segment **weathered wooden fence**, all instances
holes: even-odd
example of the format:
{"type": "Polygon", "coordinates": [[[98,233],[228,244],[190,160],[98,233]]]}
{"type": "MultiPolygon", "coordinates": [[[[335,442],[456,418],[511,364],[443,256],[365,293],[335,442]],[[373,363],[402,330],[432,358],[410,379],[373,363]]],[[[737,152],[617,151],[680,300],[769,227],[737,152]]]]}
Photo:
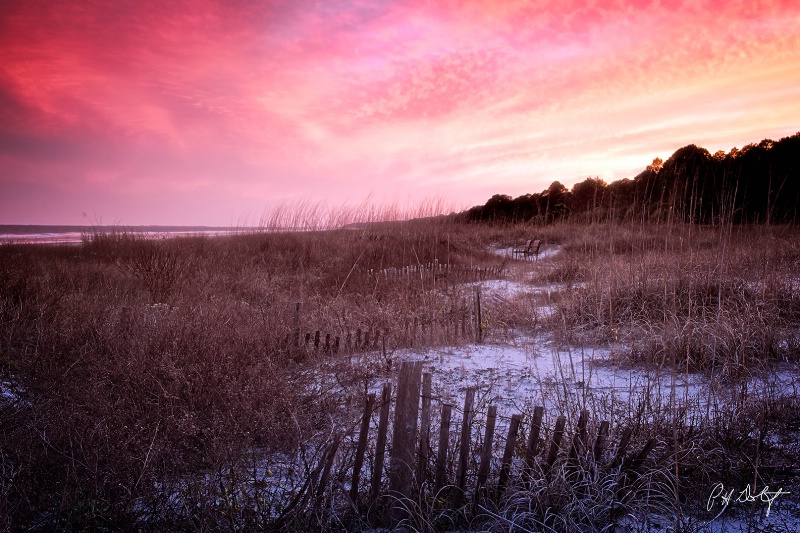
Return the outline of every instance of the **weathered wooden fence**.
{"type": "MultiPolygon", "coordinates": [[[[431,415],[434,399],[431,395],[431,375],[422,373],[422,362],[403,362],[399,370],[391,435],[389,440],[392,383],[385,383],[379,403],[375,394],[367,395],[359,429],[348,495],[353,509],[373,508],[383,495],[392,496],[383,502],[389,506],[392,520],[402,520],[404,498],[415,498],[421,490],[431,495],[448,493],[446,500],[453,506],[459,506],[467,498],[478,504],[488,498],[499,500],[511,485],[529,487],[537,479],[550,478],[557,467],[563,467],[567,479],[578,480],[589,461],[599,468],[617,472],[619,476],[632,476],[641,468],[656,444],[652,438],[638,452],[628,453],[632,432],[630,428],[623,429],[615,450],[610,445],[610,423],[604,420],[594,427],[595,433],[591,439],[589,413],[582,410],[572,430],[572,439],[567,438],[567,417],[558,415],[551,433],[544,425],[544,406],[535,406],[530,421],[524,421],[521,413],[503,417],[507,422],[502,457],[494,457],[495,441],[503,436],[494,434],[499,414],[495,405],[486,407],[482,436],[473,431],[477,413],[475,407],[475,388],[467,388],[461,413],[461,425],[454,458],[450,438],[454,405],[445,402],[438,406],[441,412],[437,451],[431,447],[431,415]],[[361,480],[367,449],[374,450],[369,484],[361,480]],[[374,409],[381,409],[377,431],[369,432],[374,409]],[[527,428],[527,442],[522,450],[518,440],[522,428],[527,428]],[[477,438],[483,443],[477,446],[477,438]]],[[[336,438],[324,456],[326,461],[331,461],[341,442],[336,438]]]]}
{"type": "MultiPolygon", "coordinates": [[[[396,349],[423,346],[432,346],[461,341],[478,342],[483,341],[483,318],[481,308],[481,287],[477,285],[472,288],[472,294],[454,295],[448,304],[439,309],[432,309],[424,313],[412,313],[387,327],[383,328],[365,324],[360,327],[335,329],[325,326],[310,328],[301,321],[302,304],[298,301],[274,334],[272,346],[298,360],[302,360],[313,354],[351,354],[370,351],[391,351],[396,349]]],[[[365,274],[377,280],[386,280],[431,275],[459,275],[459,282],[483,280],[503,276],[503,266],[458,265],[435,262],[376,270],[366,270],[365,274]]],[[[135,325],[154,326],[171,315],[176,309],[166,304],[155,304],[138,308],[122,307],[119,316],[119,327],[122,334],[127,336],[135,325]]]]}
{"type": "Polygon", "coordinates": [[[404,319],[401,327],[393,330],[382,328],[360,328],[329,332],[319,329],[304,332],[300,325],[300,303],[295,304],[292,333],[286,333],[280,344],[280,349],[292,354],[298,359],[302,359],[312,354],[332,355],[341,353],[352,354],[373,351],[392,351],[397,349],[436,345],[463,341],[480,343],[483,339],[483,325],[481,291],[480,286],[474,286],[472,298],[463,298],[453,303],[447,310],[420,315],[409,316],[404,319]]]}
{"type": "Polygon", "coordinates": [[[502,277],[505,271],[504,265],[491,265],[491,266],[444,263],[434,260],[433,262],[421,263],[396,267],[389,267],[381,269],[368,269],[363,272],[368,276],[379,281],[385,281],[401,279],[426,279],[447,276],[457,277],[461,282],[465,279],[480,280],[502,277]]]}

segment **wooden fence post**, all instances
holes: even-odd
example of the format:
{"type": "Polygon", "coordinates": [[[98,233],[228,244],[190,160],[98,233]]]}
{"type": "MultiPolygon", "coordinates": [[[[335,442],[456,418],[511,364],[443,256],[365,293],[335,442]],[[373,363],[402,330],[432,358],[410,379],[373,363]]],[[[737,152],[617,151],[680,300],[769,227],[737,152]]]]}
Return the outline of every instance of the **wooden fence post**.
{"type": "Polygon", "coordinates": [[[371,488],[371,494],[373,499],[377,499],[380,493],[381,483],[385,454],[388,426],[389,412],[391,400],[391,383],[386,382],[383,387],[379,426],[376,447],[374,465],[372,473],[371,488]]]}
{"type": "MultiPolygon", "coordinates": [[[[391,451],[389,475],[389,488],[391,495],[403,498],[411,497],[414,474],[415,457],[422,371],[422,361],[403,362],[399,371],[391,451]]],[[[399,522],[404,516],[404,508],[401,502],[397,502],[392,511],[393,522],[399,522]]]]}
{"type": "Polygon", "coordinates": [[[521,420],[521,414],[514,414],[511,418],[506,444],[504,451],[498,485],[498,497],[502,496],[506,484],[510,475],[511,465],[516,444],[517,435],[521,420]]]}
{"type": "Polygon", "coordinates": [[[566,424],[566,417],[562,415],[557,418],[555,429],[553,435],[552,440],[547,459],[546,466],[546,471],[549,473],[556,460],[566,424]]]}
{"type": "MultiPolygon", "coordinates": [[[[587,440],[587,435],[588,411],[582,410],[580,413],[579,418],[571,444],[567,463],[565,468],[568,478],[573,482],[578,482],[580,473],[581,456],[586,448],[587,440]]],[[[586,488],[580,485],[579,490],[582,491],[586,488]]]]}
{"type": "Polygon", "coordinates": [[[442,407],[437,459],[436,468],[435,489],[437,493],[443,488],[446,482],[447,466],[447,454],[449,443],[449,435],[451,418],[452,406],[445,403],[442,407]]]}
{"type": "Polygon", "coordinates": [[[658,441],[654,438],[650,438],[647,442],[643,449],[623,467],[631,471],[635,471],[639,469],[644,463],[650,453],[655,446],[658,441]]]}
{"type": "Polygon", "coordinates": [[[461,438],[459,445],[459,460],[456,480],[457,484],[457,489],[454,493],[453,498],[453,504],[457,507],[461,502],[466,485],[466,478],[468,466],[469,452],[471,436],[471,430],[473,418],[473,407],[475,392],[475,387],[469,387],[466,391],[462,424],[461,438]]]}
{"type": "Polygon", "coordinates": [[[611,465],[612,467],[616,466],[621,463],[623,459],[632,434],[632,430],[629,427],[624,429],[618,447],[617,452],[613,461],[611,465]]]}
{"type": "Polygon", "coordinates": [[[423,376],[423,383],[420,436],[419,461],[417,472],[417,481],[420,488],[425,482],[429,459],[430,445],[430,418],[431,396],[431,388],[432,375],[426,372],[423,376]]]}
{"type": "Polygon", "coordinates": [[[365,408],[362,418],[354,465],[353,470],[353,474],[350,493],[350,498],[355,506],[358,502],[358,490],[359,480],[367,443],[369,426],[371,414],[376,400],[376,394],[370,393],[367,397],[365,408]]]}
{"type": "Polygon", "coordinates": [[[474,307],[475,329],[475,339],[477,343],[482,343],[482,328],[481,305],[481,290],[480,285],[476,285],[474,291],[474,307]]]}
{"type": "Polygon", "coordinates": [[[588,413],[586,410],[582,410],[579,415],[579,419],[570,451],[570,460],[573,462],[577,461],[579,455],[586,445],[587,440],[586,429],[588,418],[588,413]]]}
{"type": "Polygon", "coordinates": [[[315,496],[314,507],[317,512],[321,509],[324,498],[325,487],[327,486],[335,456],[341,441],[342,435],[338,433],[334,436],[334,439],[327,451],[322,460],[324,464],[322,475],[315,496]]]}
{"type": "Polygon", "coordinates": [[[477,479],[476,492],[476,503],[479,503],[482,498],[482,490],[486,483],[488,478],[492,454],[492,446],[497,413],[497,405],[490,405],[488,409],[484,439],[477,479]]]}
{"type": "Polygon", "coordinates": [[[600,425],[596,441],[594,447],[594,457],[596,462],[599,462],[601,460],[603,452],[605,448],[605,442],[607,438],[609,430],[609,421],[602,421],[600,425]]]}
{"type": "Polygon", "coordinates": [[[535,407],[528,439],[525,460],[525,483],[528,487],[532,479],[535,457],[538,452],[538,446],[544,409],[542,406],[535,407]]]}

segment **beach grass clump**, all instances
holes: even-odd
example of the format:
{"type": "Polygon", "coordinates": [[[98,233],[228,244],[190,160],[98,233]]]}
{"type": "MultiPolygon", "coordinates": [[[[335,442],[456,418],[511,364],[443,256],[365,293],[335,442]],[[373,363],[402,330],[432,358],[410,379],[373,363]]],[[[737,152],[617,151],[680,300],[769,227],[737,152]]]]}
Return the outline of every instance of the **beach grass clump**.
{"type": "Polygon", "coordinates": [[[725,228],[702,228],[664,225],[660,239],[655,237],[652,228],[644,229],[638,242],[630,228],[623,229],[621,239],[612,225],[607,233],[596,233],[593,247],[587,244],[584,236],[581,243],[565,244],[565,253],[543,275],[546,280],[572,282],[559,300],[559,319],[564,329],[594,332],[598,340],[626,345],[632,364],[672,362],[693,371],[719,369],[730,375],[741,374],[768,361],[795,360],[799,355],[795,349],[800,328],[796,309],[800,299],[796,275],[799,242],[793,228],[739,228],[731,236],[725,228]],[[618,242],[628,243],[618,252],[618,242]]]}

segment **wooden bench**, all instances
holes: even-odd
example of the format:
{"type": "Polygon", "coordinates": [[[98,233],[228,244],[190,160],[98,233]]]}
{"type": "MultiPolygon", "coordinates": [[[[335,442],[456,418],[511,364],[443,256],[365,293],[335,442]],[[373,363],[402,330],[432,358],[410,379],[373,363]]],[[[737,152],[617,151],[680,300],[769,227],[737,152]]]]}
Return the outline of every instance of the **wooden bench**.
{"type": "Polygon", "coordinates": [[[523,255],[523,257],[535,256],[537,259],[541,244],[541,240],[537,239],[535,240],[529,239],[524,247],[519,249],[514,249],[513,252],[514,255],[523,255]]]}

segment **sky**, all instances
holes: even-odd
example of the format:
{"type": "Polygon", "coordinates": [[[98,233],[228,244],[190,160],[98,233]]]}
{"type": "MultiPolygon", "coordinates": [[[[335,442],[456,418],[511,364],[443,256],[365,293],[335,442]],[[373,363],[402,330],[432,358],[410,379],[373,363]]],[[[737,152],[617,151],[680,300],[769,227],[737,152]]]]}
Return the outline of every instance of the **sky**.
{"type": "Polygon", "coordinates": [[[455,211],[483,203],[494,194],[540,193],[555,179],[568,186],[592,176],[611,181],[635,176],[657,156],[665,160],[680,147],[693,143],[715,152],[770,138],[776,140],[800,131],[800,3],[795,0],[537,0],[533,1],[465,0],[157,0],[0,0],[0,224],[126,224],[248,225],[276,206],[312,202],[413,206],[433,202],[455,211]]]}

